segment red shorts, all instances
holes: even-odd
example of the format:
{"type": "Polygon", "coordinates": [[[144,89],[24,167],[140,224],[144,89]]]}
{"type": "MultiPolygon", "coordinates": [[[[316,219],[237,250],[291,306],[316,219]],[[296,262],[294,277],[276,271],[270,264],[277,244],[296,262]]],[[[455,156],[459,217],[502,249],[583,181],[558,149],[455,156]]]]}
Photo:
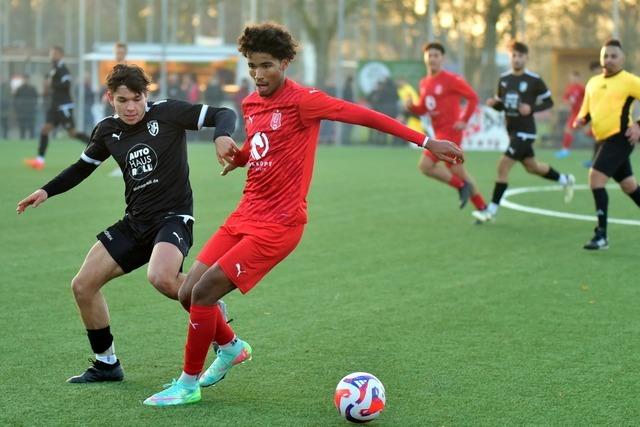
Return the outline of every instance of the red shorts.
{"type": "MultiPolygon", "coordinates": [[[[463,132],[452,128],[444,128],[446,129],[436,130],[435,133],[435,137],[440,140],[447,140],[452,142],[459,146],[461,145],[463,134],[463,132]]],[[[429,158],[435,163],[441,161],[432,152],[428,150],[424,150],[423,155],[429,158]]],[[[445,162],[446,167],[451,167],[451,163],[445,162]]]]}
{"type": "Polygon", "coordinates": [[[293,251],[301,239],[305,225],[289,226],[273,223],[265,223],[249,220],[237,214],[233,213],[203,247],[196,259],[207,266],[211,266],[217,263],[226,275],[243,294],[248,292],[273,268],[293,251]]]}

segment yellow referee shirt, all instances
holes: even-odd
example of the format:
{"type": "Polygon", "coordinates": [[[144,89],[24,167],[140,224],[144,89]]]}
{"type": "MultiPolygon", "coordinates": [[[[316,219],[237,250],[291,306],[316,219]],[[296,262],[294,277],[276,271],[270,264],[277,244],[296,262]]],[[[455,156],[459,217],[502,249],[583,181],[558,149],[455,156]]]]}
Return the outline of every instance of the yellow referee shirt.
{"type": "Polygon", "coordinates": [[[631,110],[634,99],[640,99],[640,77],[623,70],[612,76],[606,77],[602,74],[593,77],[587,82],[584,99],[577,117],[590,119],[596,140],[600,141],[625,130],[632,121],[631,110]]]}

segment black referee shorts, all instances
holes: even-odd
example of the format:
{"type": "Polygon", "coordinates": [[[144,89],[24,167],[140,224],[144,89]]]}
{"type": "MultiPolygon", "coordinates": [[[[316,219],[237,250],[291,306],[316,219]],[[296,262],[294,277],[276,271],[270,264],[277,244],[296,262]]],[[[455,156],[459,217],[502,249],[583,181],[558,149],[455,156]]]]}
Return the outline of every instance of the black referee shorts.
{"type": "Polygon", "coordinates": [[[97,235],[97,239],[102,242],[108,252],[125,273],[131,272],[148,262],[155,245],[160,242],[170,243],[177,247],[186,258],[193,243],[193,220],[184,218],[180,216],[172,216],[156,222],[143,222],[132,220],[128,215],[124,218],[97,235]]]}
{"type": "Polygon", "coordinates": [[[618,133],[600,142],[599,140],[592,168],[619,182],[633,175],[630,159],[630,156],[634,148],[634,144],[631,144],[623,133],[618,133]]]}

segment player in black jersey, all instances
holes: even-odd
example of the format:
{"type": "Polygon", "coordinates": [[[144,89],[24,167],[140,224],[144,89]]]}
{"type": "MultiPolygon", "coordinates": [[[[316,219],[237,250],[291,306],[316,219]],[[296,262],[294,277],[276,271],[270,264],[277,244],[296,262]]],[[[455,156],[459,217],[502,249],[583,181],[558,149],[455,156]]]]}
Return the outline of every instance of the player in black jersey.
{"type": "Polygon", "coordinates": [[[46,116],[46,121],[41,130],[38,154],[36,158],[25,159],[25,164],[33,169],[40,170],[44,168],[45,162],[45,156],[48,145],[50,132],[61,125],[66,129],[70,137],[75,138],[85,143],[89,143],[89,137],[86,133],[76,132],[73,117],[74,104],[71,97],[72,78],[70,73],[63,61],[64,51],[62,47],[55,46],[50,49],[50,58],[52,62],[52,68],[49,74],[49,88],[51,99],[51,104],[46,116]]]}
{"type": "Polygon", "coordinates": [[[178,299],[178,290],[184,279],[180,268],[192,244],[193,203],[189,177],[185,131],[215,126],[214,140],[218,161],[224,166],[238,150],[230,136],[235,128],[236,115],[232,110],[169,100],[147,103],[147,94],[150,81],[142,69],[134,65],[119,64],[115,66],[107,78],[109,97],[117,113],[102,120],[94,128],[90,143],[79,160],[32,194],[18,203],[17,212],[22,213],[29,206],[36,207],[51,197],[69,190],[84,180],[104,161],[113,156],[124,173],[126,207],[124,218],[97,235],[98,242],[90,249],[82,266],[71,284],[96,360],[83,374],[70,378],[69,382],[77,383],[122,380],[123,372],[115,353],[109,325],[108,307],[100,289],[110,280],[134,270],[148,262],[147,278],[158,290],[169,298],[178,299]]]}
{"type": "Polygon", "coordinates": [[[491,204],[484,210],[473,212],[473,216],[481,223],[491,220],[495,217],[502,197],[507,188],[509,172],[516,162],[521,162],[527,172],[557,182],[563,186],[565,191],[565,202],[572,201],[575,179],[572,175],[559,173],[548,164],[537,162],[533,148],[536,137],[536,127],[533,113],[550,109],[553,105],[551,94],[543,80],[536,74],[529,71],[525,68],[528,57],[528,48],[524,43],[514,42],[511,46],[510,58],[512,70],[501,75],[499,82],[496,96],[487,100],[486,104],[496,110],[505,112],[507,128],[510,140],[509,146],[499,161],[497,170],[498,174],[495,184],[491,204]]]}

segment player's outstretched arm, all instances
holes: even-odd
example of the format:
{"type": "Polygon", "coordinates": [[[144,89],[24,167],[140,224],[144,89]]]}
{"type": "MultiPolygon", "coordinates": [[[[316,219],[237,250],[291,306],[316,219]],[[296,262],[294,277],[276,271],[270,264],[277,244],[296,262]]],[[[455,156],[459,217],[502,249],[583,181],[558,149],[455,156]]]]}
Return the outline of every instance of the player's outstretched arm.
{"type": "Polygon", "coordinates": [[[22,200],[18,202],[16,210],[17,214],[20,214],[24,212],[29,205],[35,208],[47,200],[48,196],[47,192],[42,189],[38,189],[30,195],[22,200]]]}

